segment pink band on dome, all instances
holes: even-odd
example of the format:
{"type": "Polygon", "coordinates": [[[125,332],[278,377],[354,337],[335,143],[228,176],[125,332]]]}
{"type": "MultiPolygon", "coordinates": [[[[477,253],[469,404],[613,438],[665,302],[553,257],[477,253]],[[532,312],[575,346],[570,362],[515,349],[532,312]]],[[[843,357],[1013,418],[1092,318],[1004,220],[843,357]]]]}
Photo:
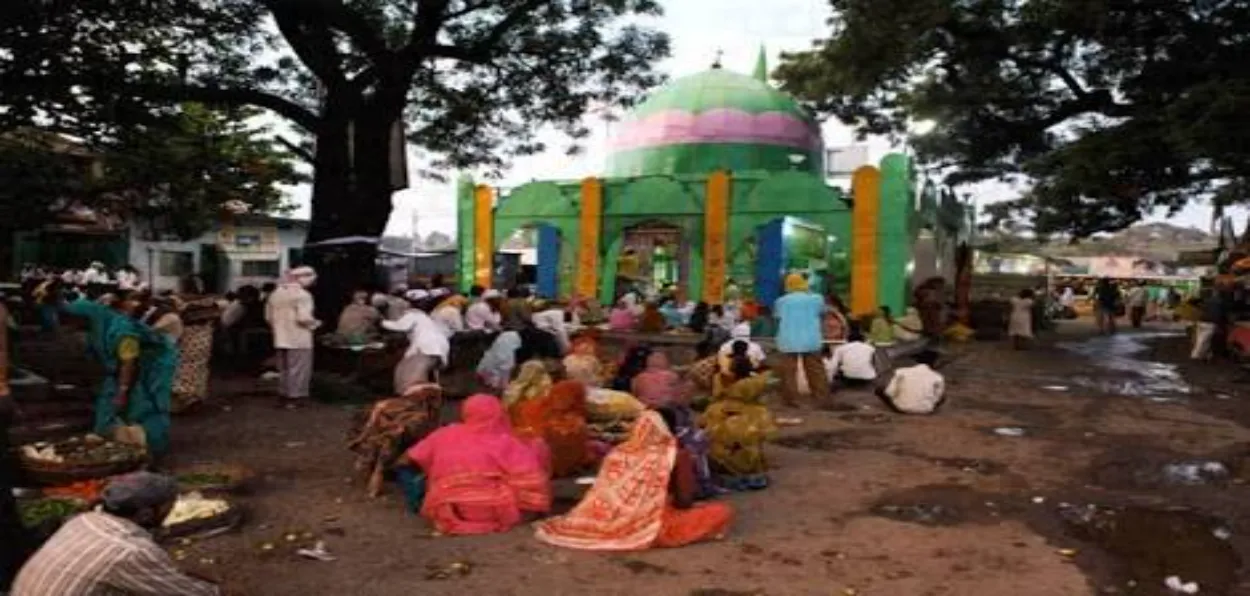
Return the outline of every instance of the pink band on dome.
{"type": "Polygon", "coordinates": [[[792,147],[807,150],[818,150],[822,145],[819,130],[800,118],[781,112],[766,112],[754,114],[734,109],[714,109],[694,115],[680,110],[665,110],[641,119],[624,122],[610,143],[614,152],[676,144],[711,143],[743,143],[792,147]]]}

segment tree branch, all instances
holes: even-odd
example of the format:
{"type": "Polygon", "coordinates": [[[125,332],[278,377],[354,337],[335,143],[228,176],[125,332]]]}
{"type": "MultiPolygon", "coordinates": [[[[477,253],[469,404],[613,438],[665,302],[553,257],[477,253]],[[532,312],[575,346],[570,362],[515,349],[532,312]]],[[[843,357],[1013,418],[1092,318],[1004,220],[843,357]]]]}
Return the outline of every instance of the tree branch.
{"type": "Polygon", "coordinates": [[[295,0],[263,0],[273,15],[279,30],[297,56],[321,82],[330,87],[337,87],[346,82],[342,67],[342,60],[335,46],[328,27],[323,22],[316,32],[309,32],[307,19],[301,8],[302,4],[295,0]]]}
{"type": "Polygon", "coordinates": [[[62,89],[68,86],[79,86],[86,90],[96,90],[105,98],[111,95],[129,95],[169,102],[190,101],[219,106],[236,106],[249,105],[269,110],[310,131],[316,128],[320,120],[318,115],[293,102],[260,90],[243,88],[216,87],[209,85],[184,83],[172,84],[121,82],[102,76],[84,77],[67,80],[61,79],[54,80],[37,77],[2,77],[0,83],[7,89],[19,90],[34,96],[43,96],[48,89],[62,89]]]}
{"type": "Polygon", "coordinates": [[[309,164],[315,164],[315,156],[304,147],[280,135],[275,137],[275,140],[289,151],[309,164]]]}

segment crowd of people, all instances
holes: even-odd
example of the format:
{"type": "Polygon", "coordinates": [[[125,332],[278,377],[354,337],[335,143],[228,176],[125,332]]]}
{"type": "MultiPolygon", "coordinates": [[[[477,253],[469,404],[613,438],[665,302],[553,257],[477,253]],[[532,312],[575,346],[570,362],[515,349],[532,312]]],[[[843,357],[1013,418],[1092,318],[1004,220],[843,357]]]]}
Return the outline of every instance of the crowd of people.
{"type": "MultiPolygon", "coordinates": [[[[914,366],[893,367],[879,351],[898,342],[937,337],[922,297],[898,320],[884,307],[872,317],[854,319],[837,297],[810,293],[803,275],[788,276],[784,295],[768,308],[735,298],[722,305],[688,304],[675,295],[648,301],[629,291],[605,314],[591,299],[561,302],[536,299],[519,288],[504,292],[475,286],[465,296],[437,281],[387,292],[356,291],[329,332],[316,316],[314,269],[298,266],[269,288],[245,287],[209,303],[208,347],[237,360],[253,350],[248,334],[263,325],[278,373],[277,394],[284,405],[297,408],[309,397],[315,347],[322,341],[359,345],[390,333],[406,336],[406,346],[393,375],[394,396],[374,402],[350,444],[373,495],[393,479],[402,489],[409,507],[426,518],[440,533],[458,535],[503,532],[536,518],[536,539],[559,547],[611,551],[674,547],[725,536],[734,520],[734,509],[719,497],[732,491],[765,489],[770,483],[763,444],[777,432],[777,421],[762,399],[777,378],[785,405],[812,408],[846,387],[871,388],[892,410],[910,414],[932,414],[943,401],[944,384],[931,350],[919,352],[914,366]],[[439,380],[459,335],[477,336],[489,345],[474,366],[479,391],[461,402],[459,423],[440,425],[445,392],[439,380]],[[662,333],[673,329],[699,334],[698,358],[690,367],[674,367],[666,350],[638,342],[617,359],[602,357],[595,333],[621,331],[662,333]],[[590,489],[569,512],[552,516],[552,481],[595,473],[590,489]],[[607,437],[594,422],[606,404],[629,404],[624,433],[607,437]]],[[[106,371],[95,399],[95,433],[114,437],[119,427],[138,430],[157,461],[168,447],[175,390],[188,365],[207,381],[208,360],[189,359],[180,344],[194,326],[185,322],[186,305],[179,298],[117,288],[48,288],[46,279],[30,290],[30,299],[86,323],[89,352],[106,371]]],[[[113,480],[101,511],[75,518],[27,562],[15,585],[16,594],[42,593],[49,586],[110,586],[133,565],[156,557],[143,530],[169,503],[165,476],[146,474],[113,480]],[[110,543],[134,543],[98,559],[69,554],[66,545],[110,543]],[[56,578],[46,571],[61,564],[74,570],[56,578]]],[[[185,588],[188,593],[212,593],[212,586],[176,572],[166,557],[148,566],[148,575],[125,579],[185,588]]]]}

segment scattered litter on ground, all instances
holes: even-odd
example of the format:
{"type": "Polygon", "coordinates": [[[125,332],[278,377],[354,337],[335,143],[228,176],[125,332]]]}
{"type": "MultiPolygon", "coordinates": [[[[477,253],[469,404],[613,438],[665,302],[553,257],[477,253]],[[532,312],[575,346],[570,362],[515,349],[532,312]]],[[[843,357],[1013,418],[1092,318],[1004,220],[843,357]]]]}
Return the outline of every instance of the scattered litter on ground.
{"type": "Polygon", "coordinates": [[[1188,594],[1197,594],[1200,589],[1199,583],[1193,581],[1187,582],[1182,581],[1178,576],[1173,575],[1167,577],[1164,581],[1165,586],[1174,592],[1188,594]]]}
{"type": "Polygon", "coordinates": [[[1216,483],[1224,481],[1229,477],[1229,471],[1223,463],[1215,461],[1184,461],[1165,465],[1163,471],[1164,477],[1169,483],[1187,485],[1199,485],[1216,483]]]}
{"type": "Polygon", "coordinates": [[[433,581],[436,580],[446,580],[460,577],[464,577],[470,574],[472,570],[472,566],[469,562],[457,561],[445,565],[433,563],[427,565],[425,579],[433,581]]]}
{"type": "Polygon", "coordinates": [[[1063,392],[1068,391],[1070,387],[1063,385],[1044,385],[1043,388],[1050,391],[1063,392]]]}
{"type": "Polygon", "coordinates": [[[318,540],[312,548],[303,548],[296,551],[297,555],[310,559],[327,562],[336,560],[336,557],[329,552],[325,547],[324,541],[318,540]]]}
{"type": "Polygon", "coordinates": [[[1026,433],[1025,429],[1018,427],[998,427],[993,429],[994,434],[1005,437],[1023,437],[1026,433]]]}

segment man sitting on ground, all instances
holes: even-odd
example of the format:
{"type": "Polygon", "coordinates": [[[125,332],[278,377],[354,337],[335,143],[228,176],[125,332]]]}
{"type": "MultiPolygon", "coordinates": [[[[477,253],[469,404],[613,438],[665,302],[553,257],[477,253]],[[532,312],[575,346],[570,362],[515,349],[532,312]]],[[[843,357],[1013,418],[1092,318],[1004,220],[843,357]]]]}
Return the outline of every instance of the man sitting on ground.
{"type": "Polygon", "coordinates": [[[147,472],[140,472],[113,479],[103,492],[103,510],[84,513],[69,520],[22,568],[13,586],[12,596],[85,596],[97,594],[216,595],[221,593],[216,585],[190,577],[178,569],[165,551],[154,542],[150,532],[158,528],[172,509],[178,495],[177,484],[171,477],[147,472]]]}
{"type": "Polygon", "coordinates": [[[944,377],[932,368],[938,356],[934,350],[924,350],[913,358],[917,364],[913,366],[896,369],[888,385],[877,390],[877,394],[892,408],[901,413],[914,414],[931,414],[944,402],[944,377]]]}
{"type": "Polygon", "coordinates": [[[842,387],[864,386],[876,380],[877,374],[874,362],[876,351],[875,347],[865,341],[863,333],[857,328],[853,328],[845,344],[837,347],[824,359],[825,368],[831,384],[842,387]]]}

